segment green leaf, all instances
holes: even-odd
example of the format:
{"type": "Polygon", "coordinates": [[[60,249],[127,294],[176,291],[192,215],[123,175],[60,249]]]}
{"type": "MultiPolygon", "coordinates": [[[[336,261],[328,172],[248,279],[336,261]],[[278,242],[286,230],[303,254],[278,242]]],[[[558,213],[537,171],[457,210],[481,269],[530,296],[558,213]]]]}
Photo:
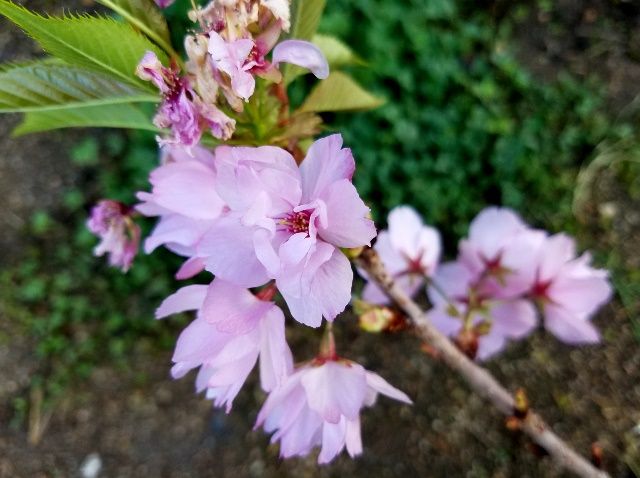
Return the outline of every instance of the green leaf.
{"type": "Polygon", "coordinates": [[[312,91],[299,109],[299,112],[328,112],[352,110],[363,110],[372,109],[381,106],[384,102],[384,100],[373,95],[364,89],[350,77],[344,73],[338,71],[331,73],[327,79],[320,82],[312,91]]]}
{"type": "Polygon", "coordinates": [[[123,17],[128,22],[143,33],[162,48],[169,54],[175,53],[171,45],[169,29],[166,20],[164,16],[153,0],[96,0],[100,3],[106,6],[123,17]]]}
{"type": "Polygon", "coordinates": [[[102,106],[91,106],[48,111],[35,111],[27,113],[22,123],[17,126],[12,133],[17,136],[32,133],[64,128],[77,127],[100,127],[138,129],[160,132],[151,122],[148,115],[139,108],[130,104],[117,104],[102,106]]]}
{"type": "Polygon", "coordinates": [[[317,46],[318,46],[325,56],[331,68],[336,69],[346,66],[357,65],[366,65],[366,63],[347,46],[347,45],[337,38],[332,36],[320,34],[313,35],[312,42],[317,46]]]}
{"type": "Polygon", "coordinates": [[[316,32],[326,4],[326,0],[295,0],[293,6],[292,17],[293,19],[290,34],[290,38],[310,41],[316,32]]]}
{"type": "Polygon", "coordinates": [[[135,77],[136,66],[146,51],[151,50],[166,64],[166,56],[155,44],[128,25],[110,18],[91,16],[44,17],[6,0],[0,0],[0,13],[16,24],[39,43],[49,53],[71,64],[108,73],[126,82],[138,85],[148,90],[152,90],[153,86],[135,77]]]}
{"type": "Polygon", "coordinates": [[[79,106],[92,106],[122,103],[149,102],[157,103],[161,97],[153,95],[106,75],[66,64],[57,60],[48,59],[0,68],[0,113],[50,110],[68,108],[75,108],[79,106]]]}

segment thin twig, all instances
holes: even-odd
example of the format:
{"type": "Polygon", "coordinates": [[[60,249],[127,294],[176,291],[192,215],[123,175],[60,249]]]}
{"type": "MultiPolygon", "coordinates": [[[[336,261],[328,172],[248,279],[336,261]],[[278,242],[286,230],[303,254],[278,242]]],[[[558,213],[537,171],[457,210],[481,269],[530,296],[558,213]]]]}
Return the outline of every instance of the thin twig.
{"type": "MultiPolygon", "coordinates": [[[[431,347],[437,351],[439,359],[462,376],[473,390],[493,404],[499,411],[509,417],[514,416],[516,410],[514,398],[489,372],[475,363],[458,350],[454,344],[431,324],[420,307],[396,284],[385,268],[375,250],[367,247],[357,260],[358,265],[368,273],[370,279],[375,281],[386,294],[390,298],[398,305],[411,320],[421,338],[431,347]]],[[[524,417],[519,420],[519,429],[525,433],[563,467],[581,477],[608,478],[607,473],[594,467],[591,463],[573,450],[569,445],[556,435],[538,414],[529,409],[524,417]]]]}

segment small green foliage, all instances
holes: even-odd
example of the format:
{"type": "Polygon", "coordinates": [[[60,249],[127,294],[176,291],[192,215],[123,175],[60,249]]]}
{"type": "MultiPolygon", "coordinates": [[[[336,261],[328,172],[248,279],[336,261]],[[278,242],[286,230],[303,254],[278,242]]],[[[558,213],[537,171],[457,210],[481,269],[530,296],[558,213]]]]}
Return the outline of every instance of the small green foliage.
{"type": "MultiPolygon", "coordinates": [[[[148,173],[157,163],[157,148],[153,136],[132,134],[126,144],[123,136],[107,136],[104,140],[88,139],[78,144],[71,156],[93,175],[98,172],[99,185],[94,197],[83,196],[78,190],[69,191],[65,197],[63,209],[52,214],[38,212],[33,215],[25,242],[25,255],[15,267],[3,271],[0,275],[0,303],[6,316],[12,320],[11,333],[32,339],[39,366],[32,378],[32,387],[39,386],[44,392],[45,406],[51,405],[69,386],[87,377],[97,363],[129,363],[132,353],[146,342],[152,343],[154,348],[171,348],[174,344],[177,326],[183,326],[185,322],[178,319],[154,321],[153,312],[160,302],[178,286],[172,278],[181,261],[171,253],[160,251],[150,256],[142,254],[136,258],[135,267],[126,274],[109,267],[105,259],[93,257],[92,250],[98,240],[86,230],[87,212],[96,198],[117,196],[128,203],[133,203],[135,188],[145,190],[148,173]],[[84,161],[90,156],[101,160],[96,164],[84,161]],[[120,157],[114,158],[109,152],[120,149],[120,157]]],[[[26,402],[21,398],[14,401],[14,425],[25,419],[26,402]]],[[[153,220],[143,223],[147,233],[152,226],[153,220]]]]}
{"type": "Polygon", "coordinates": [[[509,50],[508,29],[494,25],[487,12],[477,8],[470,12],[462,11],[458,2],[415,0],[409,4],[376,0],[335,0],[327,10],[319,31],[339,37],[369,64],[369,68],[356,68],[351,72],[361,85],[388,100],[382,108],[365,113],[336,116],[331,128],[342,132],[357,161],[356,185],[374,210],[374,218],[382,224],[389,209],[401,203],[412,204],[432,223],[441,228],[452,241],[466,232],[469,221],[479,210],[490,204],[510,206],[524,214],[529,220],[553,230],[566,229],[571,220],[571,198],[577,171],[608,131],[609,121],[600,111],[603,93],[595,84],[579,82],[565,75],[547,84],[533,78],[514,58],[509,50]]]}
{"type": "Polygon", "coordinates": [[[99,158],[98,157],[99,152],[98,149],[98,142],[95,137],[87,137],[71,149],[70,154],[72,161],[79,166],[95,166],[98,162],[99,158]]]}

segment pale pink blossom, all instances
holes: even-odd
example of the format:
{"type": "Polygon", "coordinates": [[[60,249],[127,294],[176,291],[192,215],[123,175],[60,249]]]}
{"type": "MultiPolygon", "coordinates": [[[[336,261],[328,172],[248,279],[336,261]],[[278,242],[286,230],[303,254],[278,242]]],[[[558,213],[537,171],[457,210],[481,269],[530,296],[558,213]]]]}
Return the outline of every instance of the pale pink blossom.
{"type": "Polygon", "coordinates": [[[483,210],[471,223],[468,238],[461,241],[459,248],[459,260],[478,277],[478,288],[484,294],[502,298],[516,297],[530,288],[534,278],[534,272],[536,252],[547,235],[543,231],[532,229],[513,211],[507,208],[490,207],[483,210]]]}
{"type": "Polygon", "coordinates": [[[260,376],[262,388],[266,391],[275,390],[291,371],[293,366],[291,353],[285,339],[284,314],[273,302],[259,299],[247,290],[216,278],[209,286],[186,286],[167,298],[156,311],[157,318],[189,310],[198,310],[198,316],[179,336],[173,358],[172,376],[179,379],[195,368],[200,368],[196,380],[196,391],[205,391],[207,398],[213,399],[215,406],[226,408],[227,414],[231,409],[233,401],[258,360],[260,364],[260,376]]]}
{"type": "Polygon", "coordinates": [[[393,387],[378,375],[368,371],[358,364],[347,360],[335,358],[336,359],[318,359],[296,370],[281,386],[270,393],[257,418],[256,428],[262,426],[267,433],[272,433],[271,442],[280,441],[280,457],[306,456],[313,448],[321,446],[317,463],[326,464],[333,460],[345,447],[352,458],[362,453],[362,443],[360,425],[360,412],[363,407],[373,405],[379,393],[408,404],[412,403],[406,394],[393,387]]]}
{"type": "Polygon", "coordinates": [[[431,286],[428,291],[433,308],[427,312],[427,317],[443,334],[455,338],[462,332],[465,326],[476,331],[478,341],[477,358],[484,361],[499,352],[512,340],[519,340],[532,332],[537,324],[535,308],[531,302],[523,298],[502,299],[484,295],[477,287],[478,277],[461,262],[452,262],[441,265],[433,279],[438,288],[431,286]]]}
{"type": "Polygon", "coordinates": [[[332,321],[349,303],[353,275],[349,261],[339,249],[359,247],[368,244],[376,234],[373,222],[368,218],[369,210],[360,198],[351,180],[355,165],[350,150],[342,148],[342,136],[334,135],[315,141],[299,169],[289,153],[279,148],[237,148],[221,147],[215,152],[218,163],[218,192],[230,209],[204,236],[198,247],[198,255],[206,259],[207,269],[218,276],[247,287],[255,287],[273,278],[297,321],[316,327],[320,325],[323,316],[332,321]]]}
{"type": "Polygon", "coordinates": [[[93,207],[90,217],[87,222],[88,229],[100,238],[100,243],[94,248],[94,255],[101,256],[105,254],[109,254],[109,262],[112,267],[119,267],[124,273],[129,269],[138,250],[141,234],[139,226],[133,222],[131,215],[131,208],[119,202],[110,200],[101,200],[93,207]]]}
{"type": "Polygon", "coordinates": [[[548,238],[539,250],[535,283],[530,292],[541,307],[546,329],[562,341],[573,344],[598,342],[601,336],[590,320],[594,313],[611,298],[612,290],[607,271],[590,267],[591,257],[588,252],[577,258],[574,240],[563,233],[548,238]]]}
{"type": "MultiPolygon", "coordinates": [[[[441,240],[439,232],[434,228],[425,225],[415,210],[408,206],[400,206],[393,209],[388,216],[388,230],[379,231],[374,248],[388,271],[408,295],[412,296],[423,286],[425,277],[430,277],[435,273],[441,252],[441,240]]],[[[363,292],[364,301],[377,304],[387,304],[390,300],[374,282],[368,281],[363,292]]],[[[359,271],[362,275],[366,277],[364,271],[359,271]]]]}

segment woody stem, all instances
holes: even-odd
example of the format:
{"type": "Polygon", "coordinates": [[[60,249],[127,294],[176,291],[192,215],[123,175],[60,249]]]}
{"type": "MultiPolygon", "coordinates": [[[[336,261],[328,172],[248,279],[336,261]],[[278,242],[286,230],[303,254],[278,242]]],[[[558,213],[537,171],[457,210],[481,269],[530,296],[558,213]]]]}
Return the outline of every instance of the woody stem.
{"type": "MultiPolygon", "coordinates": [[[[500,412],[509,417],[514,416],[516,409],[516,403],[511,393],[504,387],[486,370],[468,358],[446,337],[431,324],[421,309],[395,282],[384,266],[375,250],[367,247],[357,260],[358,266],[365,270],[370,278],[401,308],[411,321],[420,337],[438,353],[438,357],[450,368],[462,376],[472,390],[494,405],[500,412]]],[[[530,409],[519,422],[519,429],[526,434],[537,444],[546,450],[553,459],[566,469],[581,477],[592,478],[609,478],[607,473],[594,467],[591,463],[572,449],[570,445],[557,436],[538,414],[530,409]]]]}

